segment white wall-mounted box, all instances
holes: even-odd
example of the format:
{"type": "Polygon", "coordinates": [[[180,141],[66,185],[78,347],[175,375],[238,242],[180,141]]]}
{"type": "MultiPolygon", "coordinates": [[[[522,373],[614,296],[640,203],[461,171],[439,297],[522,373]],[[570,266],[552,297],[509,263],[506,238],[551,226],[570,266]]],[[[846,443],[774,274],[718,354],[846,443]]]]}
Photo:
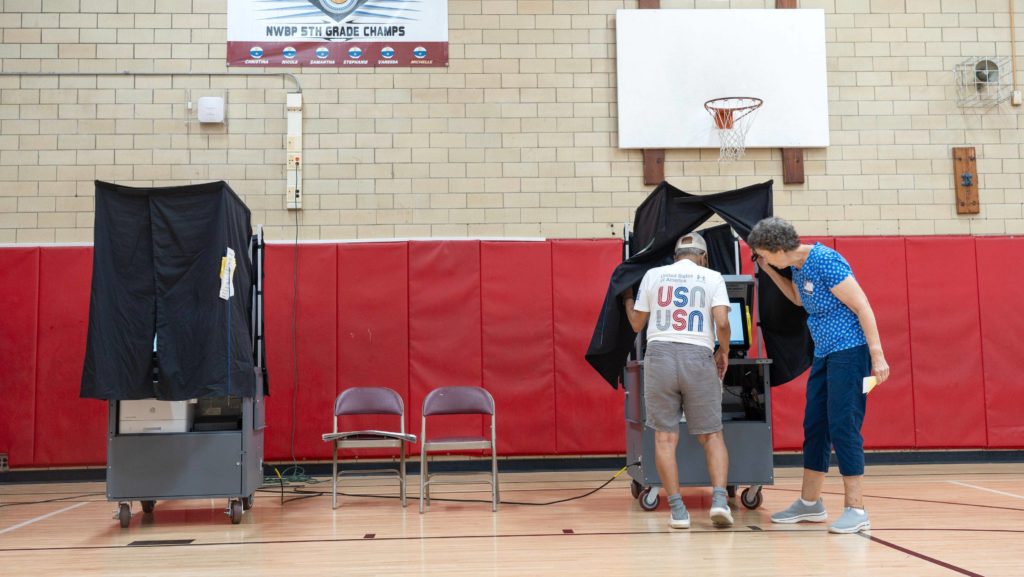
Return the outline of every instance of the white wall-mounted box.
{"type": "Polygon", "coordinates": [[[197,109],[197,117],[200,123],[223,123],[225,118],[225,102],[224,98],[217,96],[203,96],[198,99],[197,109]]]}

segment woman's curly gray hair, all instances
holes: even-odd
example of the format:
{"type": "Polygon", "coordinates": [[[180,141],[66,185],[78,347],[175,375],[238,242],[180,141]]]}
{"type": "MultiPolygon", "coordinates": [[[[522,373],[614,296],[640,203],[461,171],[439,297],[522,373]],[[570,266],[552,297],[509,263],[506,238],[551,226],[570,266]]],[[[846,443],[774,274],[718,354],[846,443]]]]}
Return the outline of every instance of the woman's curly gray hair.
{"type": "Polygon", "coordinates": [[[800,238],[792,224],[780,217],[768,217],[758,222],[753,228],[747,239],[747,244],[754,250],[762,249],[770,252],[795,250],[800,244],[800,238]]]}

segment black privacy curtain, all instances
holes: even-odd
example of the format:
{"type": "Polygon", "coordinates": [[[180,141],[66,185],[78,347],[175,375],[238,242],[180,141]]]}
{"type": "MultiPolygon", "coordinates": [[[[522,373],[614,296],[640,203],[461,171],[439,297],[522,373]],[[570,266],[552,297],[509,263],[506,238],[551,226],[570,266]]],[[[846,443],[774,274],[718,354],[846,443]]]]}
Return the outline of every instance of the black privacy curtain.
{"type": "Polygon", "coordinates": [[[251,212],[225,182],[163,188],[134,188],[96,181],[94,255],[87,343],[80,397],[110,400],[144,399],[179,400],[202,397],[254,396],[255,379],[250,324],[252,267],[249,252],[251,233],[251,212]],[[221,261],[229,247],[234,251],[237,265],[233,280],[234,294],[227,301],[219,297],[221,261]],[[157,344],[159,381],[152,379],[154,336],[157,344]]]}
{"type": "MultiPolygon", "coordinates": [[[[614,270],[586,356],[587,360],[609,384],[616,388],[623,368],[634,343],[635,335],[625,315],[619,294],[628,287],[638,285],[648,269],[672,263],[675,243],[680,236],[692,231],[716,214],[728,224],[703,231],[708,245],[710,267],[724,274],[736,274],[730,227],[744,240],[758,221],[773,214],[772,180],[730,191],[707,195],[694,195],[680,190],[665,181],[658,185],[636,211],[631,244],[634,253],[614,270]]],[[[810,366],[813,346],[806,324],[806,312],[786,299],[767,275],[758,271],[758,292],[760,325],[768,357],[772,359],[771,384],[775,386],[792,380],[810,366]]],[[[788,276],[789,270],[779,271],[788,276]]]]}

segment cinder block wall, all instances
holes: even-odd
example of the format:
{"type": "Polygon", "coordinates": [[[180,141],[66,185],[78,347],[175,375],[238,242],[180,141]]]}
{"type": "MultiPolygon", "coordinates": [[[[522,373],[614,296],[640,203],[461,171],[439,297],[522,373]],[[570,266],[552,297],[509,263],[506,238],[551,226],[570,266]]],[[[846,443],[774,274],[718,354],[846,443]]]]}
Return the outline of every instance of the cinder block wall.
{"type": "MultiPolygon", "coordinates": [[[[614,11],[637,2],[601,0],[449,0],[451,66],[446,69],[271,71],[296,73],[305,94],[305,208],[298,214],[284,210],[284,94],[295,87],[281,75],[205,76],[225,72],[226,0],[2,0],[0,56],[4,73],[83,73],[75,76],[0,76],[0,244],[91,241],[94,178],[132,185],[168,185],[223,179],[242,195],[271,239],[473,236],[602,237],[616,235],[651,188],[643,184],[641,153],[617,149],[614,11]],[[226,95],[228,120],[224,127],[199,126],[185,104],[209,94],[226,95]],[[159,75],[110,75],[124,71],[159,75]]],[[[970,56],[1011,55],[1009,17],[1006,0],[800,0],[801,7],[826,10],[831,148],[806,151],[806,185],[782,185],[780,150],[751,150],[742,162],[720,166],[715,150],[670,150],[665,175],[676,186],[695,193],[715,192],[775,178],[777,213],[795,221],[803,233],[837,235],[1024,234],[1020,110],[1005,104],[989,110],[962,110],[955,105],[954,64],[970,56]],[[982,213],[968,218],[954,213],[952,146],[977,146],[982,213]]],[[[774,1],[662,0],[663,8],[773,8],[774,1]]]]}

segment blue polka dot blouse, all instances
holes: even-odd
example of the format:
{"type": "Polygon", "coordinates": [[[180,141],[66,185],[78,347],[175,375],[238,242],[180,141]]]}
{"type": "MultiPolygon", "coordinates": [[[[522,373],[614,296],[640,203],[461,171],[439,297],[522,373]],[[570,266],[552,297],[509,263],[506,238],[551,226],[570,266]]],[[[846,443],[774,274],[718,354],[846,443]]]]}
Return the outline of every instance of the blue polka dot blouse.
{"type": "Polygon", "coordinates": [[[808,325],[814,344],[814,357],[823,357],[834,352],[866,344],[866,340],[858,318],[852,310],[835,297],[831,289],[853,274],[848,262],[836,251],[817,242],[812,248],[802,268],[791,267],[794,282],[799,292],[803,306],[808,314],[808,325]]]}

